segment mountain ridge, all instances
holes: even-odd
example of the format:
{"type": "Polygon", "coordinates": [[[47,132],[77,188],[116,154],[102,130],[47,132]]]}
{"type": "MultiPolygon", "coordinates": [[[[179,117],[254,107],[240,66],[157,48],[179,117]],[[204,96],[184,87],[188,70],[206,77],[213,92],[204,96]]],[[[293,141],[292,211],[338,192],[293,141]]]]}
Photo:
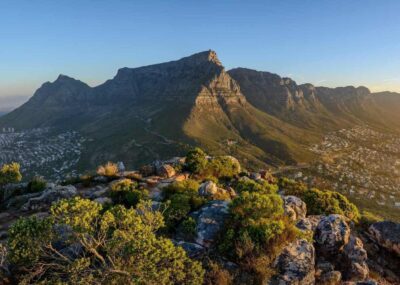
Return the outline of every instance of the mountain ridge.
{"type": "Polygon", "coordinates": [[[45,82],[25,104],[0,119],[0,127],[13,127],[17,129],[44,127],[77,130],[88,139],[85,153],[81,159],[82,169],[97,165],[105,160],[122,160],[133,166],[155,157],[164,158],[173,153],[179,153],[194,145],[199,145],[215,154],[223,148],[256,168],[266,164],[277,165],[311,161],[314,155],[307,150],[309,145],[318,141],[326,132],[362,123],[366,123],[382,128],[400,129],[396,112],[384,112],[394,101],[385,93],[375,96],[367,88],[350,86],[336,88],[316,87],[311,84],[297,84],[294,80],[271,73],[242,68],[237,68],[226,71],[214,51],[209,50],[173,61],[134,68],[120,68],[114,78],[94,87],[68,76],[60,74],[54,82],[45,82]]]}

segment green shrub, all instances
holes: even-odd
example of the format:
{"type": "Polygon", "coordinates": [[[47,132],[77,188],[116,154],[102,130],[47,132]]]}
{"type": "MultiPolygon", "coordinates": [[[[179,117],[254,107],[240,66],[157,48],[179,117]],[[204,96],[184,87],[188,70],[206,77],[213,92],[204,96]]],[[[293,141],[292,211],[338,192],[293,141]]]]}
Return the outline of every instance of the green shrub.
{"type": "Polygon", "coordinates": [[[272,263],[276,258],[286,244],[293,241],[302,235],[299,229],[284,215],[283,202],[281,197],[276,194],[266,194],[259,190],[256,185],[254,192],[243,191],[240,196],[236,197],[232,202],[229,209],[230,214],[230,218],[226,225],[226,230],[222,233],[217,246],[219,251],[223,254],[234,260],[239,266],[241,270],[245,271],[249,276],[253,276],[251,283],[257,283],[261,282],[272,275],[272,263]]]}
{"type": "Polygon", "coordinates": [[[207,166],[208,162],[206,155],[206,154],[202,149],[198,148],[194,148],[193,150],[190,150],[186,156],[185,164],[187,169],[191,172],[195,174],[200,174],[204,172],[207,166]]]}
{"type": "Polygon", "coordinates": [[[123,179],[113,183],[111,186],[110,196],[115,204],[121,204],[127,207],[135,207],[137,203],[142,200],[145,200],[149,198],[149,194],[147,190],[143,189],[134,189],[139,185],[136,183],[129,179],[123,179]]]}
{"type": "Polygon", "coordinates": [[[195,237],[196,233],[196,225],[197,227],[196,221],[191,217],[189,217],[182,222],[180,227],[182,232],[185,237],[185,239],[189,240],[195,237]]]}
{"type": "Polygon", "coordinates": [[[326,190],[324,191],[314,188],[305,191],[300,197],[305,202],[307,206],[307,210],[308,214],[315,215],[320,215],[339,214],[357,222],[359,218],[359,212],[356,206],[350,202],[349,202],[347,198],[340,193],[326,190]]]}
{"type": "Polygon", "coordinates": [[[213,176],[219,178],[229,178],[239,174],[241,169],[240,165],[237,160],[230,156],[217,156],[212,159],[208,164],[207,169],[208,175],[213,176]]]}
{"type": "Polygon", "coordinates": [[[171,195],[180,193],[181,194],[196,195],[200,186],[200,184],[195,180],[191,179],[187,179],[187,180],[176,182],[173,183],[164,188],[163,187],[163,191],[164,199],[168,199],[171,195]]]}
{"type": "Polygon", "coordinates": [[[51,221],[50,219],[44,219],[42,220],[34,216],[31,217],[18,219],[10,228],[8,232],[9,259],[13,264],[30,266],[35,264],[40,259],[41,251],[51,239],[53,235],[51,221]]]}
{"type": "Polygon", "coordinates": [[[291,195],[299,197],[301,197],[308,188],[305,184],[301,182],[297,182],[294,180],[283,177],[278,180],[279,191],[284,191],[282,192],[286,195],[291,195]]]}
{"type": "Polygon", "coordinates": [[[92,201],[79,198],[67,200],[62,200],[51,206],[51,218],[43,220],[35,218],[22,218],[10,228],[9,243],[11,267],[15,269],[14,276],[18,284],[179,284],[203,284],[204,270],[199,262],[191,260],[182,248],[174,246],[171,240],[162,237],[156,236],[156,232],[164,225],[162,214],[152,210],[150,201],[138,204],[136,209],[117,206],[105,211],[100,204],[92,201]],[[65,246],[80,244],[82,248],[82,254],[74,256],[57,249],[52,245],[60,243],[56,234],[56,229],[61,227],[68,228],[68,239],[64,239],[65,246]]]}
{"type": "Polygon", "coordinates": [[[236,192],[238,193],[247,192],[254,192],[264,194],[272,194],[277,193],[278,187],[277,185],[271,184],[265,181],[261,182],[257,182],[253,180],[246,178],[241,178],[238,182],[235,187],[236,192]]]}
{"type": "Polygon", "coordinates": [[[40,192],[44,190],[45,189],[47,184],[46,180],[42,177],[35,176],[28,184],[28,192],[32,193],[36,192],[40,192]]]}
{"type": "Polygon", "coordinates": [[[14,162],[9,164],[4,164],[0,169],[0,186],[3,185],[11,183],[16,183],[21,181],[22,177],[21,173],[20,172],[20,164],[14,162]]]}
{"type": "Polygon", "coordinates": [[[166,209],[164,212],[164,216],[166,223],[167,229],[171,230],[175,228],[180,221],[182,221],[182,219],[186,217],[191,210],[190,200],[190,196],[188,195],[182,194],[176,193],[178,194],[173,194],[166,203],[166,209]]]}

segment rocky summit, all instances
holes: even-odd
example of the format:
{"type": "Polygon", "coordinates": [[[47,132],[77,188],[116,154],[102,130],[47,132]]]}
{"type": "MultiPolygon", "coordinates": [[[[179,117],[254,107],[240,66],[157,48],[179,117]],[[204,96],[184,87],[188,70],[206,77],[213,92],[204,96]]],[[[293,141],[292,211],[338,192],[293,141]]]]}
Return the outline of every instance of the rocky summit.
{"type": "Polygon", "coordinates": [[[189,152],[186,157],[177,157],[163,161],[157,160],[136,170],[127,169],[121,164],[110,163],[100,166],[95,174],[57,184],[36,180],[29,183],[11,183],[1,185],[2,192],[0,220],[1,237],[0,268],[1,284],[52,282],[59,280],[73,285],[76,280],[90,280],[89,284],[109,284],[107,280],[122,278],[138,280],[146,275],[145,285],[157,280],[162,284],[296,284],[301,285],[322,284],[400,284],[399,223],[368,219],[359,213],[357,208],[339,193],[305,188],[302,184],[283,177],[277,178],[263,171],[250,173],[233,156],[208,156],[198,148],[189,152]],[[335,198],[322,208],[318,199],[328,194],[335,198]],[[149,272],[147,261],[159,262],[155,271],[149,272]],[[69,271],[71,267],[83,262],[85,270],[69,271]],[[135,252],[136,247],[148,253],[135,252]],[[160,280],[159,271],[165,275],[160,280]],[[180,272],[178,277],[174,277],[174,272],[180,272]],[[169,248],[177,255],[171,255],[169,248]],[[150,253],[157,252],[157,258],[150,253]]]}

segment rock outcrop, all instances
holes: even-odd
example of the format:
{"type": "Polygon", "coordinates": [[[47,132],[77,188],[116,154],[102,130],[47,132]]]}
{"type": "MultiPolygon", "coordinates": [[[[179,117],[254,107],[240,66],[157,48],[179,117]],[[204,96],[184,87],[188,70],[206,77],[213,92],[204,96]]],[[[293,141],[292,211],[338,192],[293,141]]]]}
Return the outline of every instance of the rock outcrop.
{"type": "Polygon", "coordinates": [[[350,236],[350,228],[343,216],[335,214],[330,215],[322,217],[322,218],[317,227],[314,236],[317,252],[323,255],[328,256],[333,256],[339,254],[342,250],[345,245],[349,242],[350,236]]]}
{"type": "Polygon", "coordinates": [[[306,218],[307,209],[306,205],[300,198],[293,196],[285,196],[283,197],[284,203],[284,209],[285,215],[286,215],[293,221],[295,221],[306,218]]]}
{"type": "Polygon", "coordinates": [[[387,221],[379,222],[370,225],[369,232],[378,244],[382,247],[390,251],[395,253],[400,257],[400,224],[395,222],[387,221]]]}
{"type": "Polygon", "coordinates": [[[312,244],[311,244],[305,240],[298,240],[284,248],[281,254],[280,254],[275,262],[275,268],[279,274],[276,278],[277,284],[282,285],[290,285],[294,284],[301,285],[310,285],[315,284],[315,272],[314,268],[315,264],[315,250],[312,244]]]}
{"type": "Polygon", "coordinates": [[[228,216],[228,201],[211,201],[204,206],[199,210],[191,214],[196,222],[196,233],[195,242],[200,245],[204,247],[210,247],[213,243],[218,234],[223,227],[225,221],[228,216]]]}
{"type": "Polygon", "coordinates": [[[56,186],[52,188],[47,189],[42,192],[40,196],[29,199],[21,208],[21,209],[25,211],[34,210],[38,211],[43,210],[48,210],[53,202],[63,199],[71,198],[77,195],[77,191],[75,187],[71,185],[67,186],[56,186]]]}

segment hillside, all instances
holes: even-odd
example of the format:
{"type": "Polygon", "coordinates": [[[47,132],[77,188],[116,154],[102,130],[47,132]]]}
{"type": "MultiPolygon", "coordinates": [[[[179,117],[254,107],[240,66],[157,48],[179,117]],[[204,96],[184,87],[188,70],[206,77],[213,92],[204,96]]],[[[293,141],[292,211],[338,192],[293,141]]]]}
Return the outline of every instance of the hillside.
{"type": "Polygon", "coordinates": [[[240,68],[226,71],[214,51],[206,51],[175,61],[136,68],[121,68],[113,79],[93,88],[82,82],[61,74],[54,82],[46,82],[39,88],[28,102],[0,119],[0,127],[11,127],[18,131],[50,127],[53,134],[68,131],[78,131],[84,140],[78,165],[80,171],[108,160],[122,161],[130,167],[157,158],[161,159],[187,150],[191,145],[199,145],[216,155],[222,151],[235,155],[250,168],[258,168],[267,165],[275,166],[313,161],[317,156],[308,150],[309,146],[320,141],[327,132],[362,124],[367,124],[382,130],[397,131],[400,125],[396,108],[400,103],[400,95],[384,93],[374,94],[364,87],[325,88],[315,87],[310,84],[297,85],[293,80],[270,73],[240,68]]]}
{"type": "Polygon", "coordinates": [[[17,165],[7,165],[7,173],[0,169],[0,282],[5,285],[20,284],[114,284],[239,285],[244,284],[297,285],[357,285],[400,284],[399,223],[388,221],[367,212],[362,212],[344,196],[336,192],[316,189],[283,177],[278,179],[266,171],[246,172],[237,159],[231,156],[210,156],[197,147],[184,156],[144,165],[138,170],[127,170],[111,163],[99,167],[96,174],[83,176],[57,184],[37,178],[28,183],[17,183],[21,178],[17,165]]]}

